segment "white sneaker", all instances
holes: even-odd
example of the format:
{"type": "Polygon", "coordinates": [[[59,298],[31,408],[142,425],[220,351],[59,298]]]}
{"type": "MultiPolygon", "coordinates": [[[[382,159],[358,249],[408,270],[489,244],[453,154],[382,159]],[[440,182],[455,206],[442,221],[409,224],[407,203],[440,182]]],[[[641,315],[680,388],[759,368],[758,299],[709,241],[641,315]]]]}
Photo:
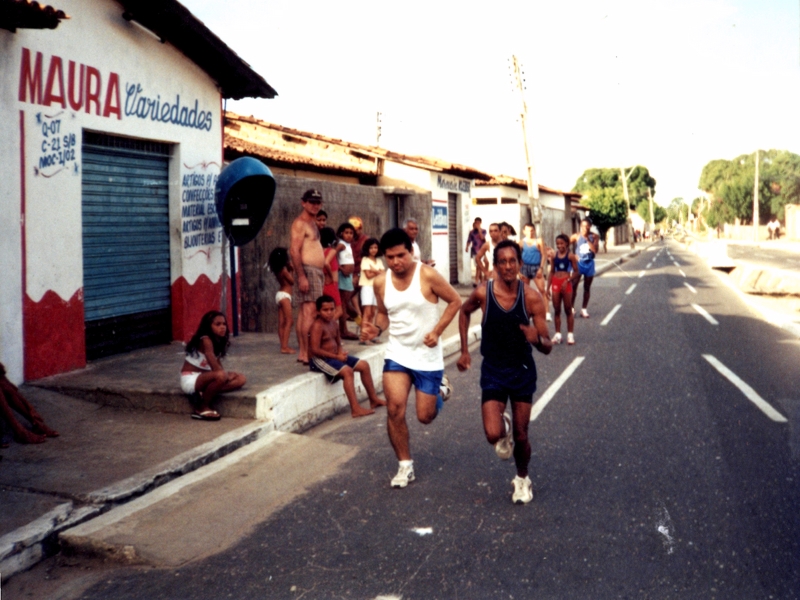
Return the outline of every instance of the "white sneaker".
{"type": "Polygon", "coordinates": [[[517,475],[512,482],[514,486],[514,491],[512,495],[512,502],[516,504],[523,504],[531,502],[533,498],[532,483],[529,477],[521,478],[517,475]]]}
{"type": "Polygon", "coordinates": [[[574,345],[575,343],[574,334],[570,332],[567,337],[567,344],[570,345],[574,345]]]}
{"type": "Polygon", "coordinates": [[[558,333],[557,333],[553,336],[552,340],[552,344],[560,344],[562,340],[562,336],[559,331],[558,333]]]}
{"type": "Polygon", "coordinates": [[[511,456],[513,452],[513,448],[514,444],[513,439],[513,431],[511,418],[507,412],[503,412],[503,420],[506,432],[505,436],[503,437],[495,443],[495,449],[497,456],[503,460],[508,460],[511,456]]]}
{"type": "Polygon", "coordinates": [[[547,322],[551,322],[552,321],[552,317],[550,312],[548,311],[546,314],[546,320],[547,322]]]}
{"type": "Polygon", "coordinates": [[[589,314],[586,309],[581,309],[580,316],[583,318],[589,318],[590,315],[589,314]]]}
{"type": "Polygon", "coordinates": [[[396,488],[404,488],[411,482],[415,480],[415,476],[413,466],[413,465],[400,465],[397,474],[391,481],[391,487],[396,488]]]}
{"type": "Polygon", "coordinates": [[[452,393],[452,386],[448,377],[445,373],[444,373],[440,387],[440,392],[443,401],[447,401],[450,397],[452,393]]]}

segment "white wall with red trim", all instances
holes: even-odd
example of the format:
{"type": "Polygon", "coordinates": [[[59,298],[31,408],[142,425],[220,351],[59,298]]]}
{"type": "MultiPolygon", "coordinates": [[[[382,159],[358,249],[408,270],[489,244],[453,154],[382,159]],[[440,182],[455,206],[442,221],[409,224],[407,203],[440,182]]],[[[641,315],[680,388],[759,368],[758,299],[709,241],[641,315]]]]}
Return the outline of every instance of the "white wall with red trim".
{"type": "MultiPolygon", "coordinates": [[[[213,211],[213,187],[222,162],[221,95],[214,81],[203,70],[168,43],[122,17],[123,7],[112,0],[63,0],[58,7],[71,16],[54,30],[0,30],[0,133],[4,142],[0,149],[0,260],[4,279],[0,291],[0,361],[5,364],[13,381],[37,378],[85,366],[81,209],[82,135],[85,130],[172,144],[169,177],[171,284],[174,339],[188,339],[204,311],[219,307],[222,288],[222,233],[213,211]],[[197,222],[197,211],[210,218],[197,222]]],[[[125,240],[120,239],[119,252],[125,252],[125,240]]]]}

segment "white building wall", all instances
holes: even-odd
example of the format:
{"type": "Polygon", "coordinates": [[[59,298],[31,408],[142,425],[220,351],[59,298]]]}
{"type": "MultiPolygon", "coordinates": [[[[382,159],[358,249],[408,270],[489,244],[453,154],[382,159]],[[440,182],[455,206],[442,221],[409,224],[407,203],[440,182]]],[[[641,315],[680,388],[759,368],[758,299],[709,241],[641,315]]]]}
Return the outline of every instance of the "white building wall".
{"type": "Polygon", "coordinates": [[[112,0],[64,0],[57,6],[71,16],[54,30],[0,30],[0,134],[5,142],[0,149],[0,208],[5,216],[0,222],[0,249],[5,283],[0,288],[0,360],[6,364],[13,380],[21,381],[23,370],[23,303],[37,304],[49,290],[65,303],[82,302],[81,155],[82,131],[87,130],[174,144],[170,177],[172,284],[182,277],[189,288],[204,274],[211,283],[219,282],[222,268],[220,249],[221,228],[214,224],[200,237],[182,233],[182,198],[213,198],[213,187],[221,166],[221,136],[220,93],[208,75],[175,48],[122,17],[123,7],[112,0]],[[24,209],[25,257],[19,217],[24,209]],[[198,176],[185,181],[186,174],[198,176]]]}

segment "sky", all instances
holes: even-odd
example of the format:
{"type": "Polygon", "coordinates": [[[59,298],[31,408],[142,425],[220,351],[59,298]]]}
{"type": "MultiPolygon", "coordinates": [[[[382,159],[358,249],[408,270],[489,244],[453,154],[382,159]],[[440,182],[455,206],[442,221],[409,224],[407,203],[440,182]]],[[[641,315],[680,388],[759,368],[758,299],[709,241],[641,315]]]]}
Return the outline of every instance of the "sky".
{"type": "Polygon", "coordinates": [[[380,146],[397,152],[436,157],[491,173],[526,177],[526,164],[520,116],[522,101],[511,80],[511,56],[516,56],[524,69],[529,143],[537,179],[541,185],[569,191],[586,168],[644,165],[656,180],[655,200],[665,206],[678,196],[690,201],[700,194],[697,186],[703,166],[712,159],[729,159],[761,149],[784,149],[800,154],[800,0],[563,0],[497,0],[471,3],[446,0],[338,0],[181,0],[184,5],[277,90],[277,98],[228,101],[226,109],[289,127],[364,144],[377,144],[377,112],[382,114],[380,146]]]}

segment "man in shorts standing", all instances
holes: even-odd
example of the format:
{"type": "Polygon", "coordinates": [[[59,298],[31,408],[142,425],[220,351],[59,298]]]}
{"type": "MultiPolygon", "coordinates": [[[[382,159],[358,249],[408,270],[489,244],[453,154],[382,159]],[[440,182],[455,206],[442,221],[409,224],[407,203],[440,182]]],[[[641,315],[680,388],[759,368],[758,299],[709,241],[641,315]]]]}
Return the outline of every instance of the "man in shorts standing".
{"type": "Polygon", "coordinates": [[[546,302],[538,290],[523,284],[518,277],[522,259],[520,247],[514,241],[506,240],[499,243],[494,251],[495,278],[477,287],[462,306],[459,318],[459,330],[461,342],[461,355],[457,364],[459,371],[467,371],[472,364],[468,344],[468,331],[471,314],[480,308],[484,315],[482,326],[481,353],[483,357],[481,368],[482,418],[487,441],[495,446],[495,451],[501,459],[506,460],[513,454],[518,475],[513,480],[512,502],[519,504],[529,503],[533,498],[532,484],[528,474],[531,450],[528,434],[533,394],[536,389],[537,375],[531,347],[549,355],[552,346],[545,317],[546,302]],[[505,412],[506,404],[510,398],[512,416],[505,412]]]}
{"type": "Polygon", "coordinates": [[[388,270],[374,278],[374,288],[378,309],[375,324],[362,322],[362,341],[369,341],[388,328],[389,338],[386,349],[383,376],[384,393],[387,401],[387,427],[389,438],[399,462],[398,472],[391,482],[392,487],[403,488],[416,478],[410,451],[406,411],[411,384],[416,388],[415,398],[417,419],[424,424],[430,424],[437,415],[443,401],[449,397],[451,390],[444,372],[443,352],[440,337],[461,306],[461,299],[456,290],[433,268],[413,259],[411,239],[404,230],[396,228],[388,231],[381,238],[380,245],[388,270]],[[437,305],[440,299],[448,303],[440,318],[437,305]]]}
{"type": "Polygon", "coordinates": [[[316,221],[316,217],[321,208],[322,196],[317,189],[309,189],[303,195],[301,201],[303,211],[292,223],[290,234],[290,256],[295,272],[295,289],[293,295],[294,305],[300,307],[297,320],[296,331],[299,347],[298,362],[309,365],[308,342],[309,329],[316,316],[316,299],[323,294],[324,280],[324,254],[316,221]]]}
{"type": "Polygon", "coordinates": [[[475,261],[476,269],[474,277],[473,287],[475,287],[484,280],[484,273],[476,257],[486,240],[486,230],[481,228],[482,220],[480,217],[476,217],[473,222],[473,226],[467,238],[465,252],[469,252],[470,258],[475,261]]]}

